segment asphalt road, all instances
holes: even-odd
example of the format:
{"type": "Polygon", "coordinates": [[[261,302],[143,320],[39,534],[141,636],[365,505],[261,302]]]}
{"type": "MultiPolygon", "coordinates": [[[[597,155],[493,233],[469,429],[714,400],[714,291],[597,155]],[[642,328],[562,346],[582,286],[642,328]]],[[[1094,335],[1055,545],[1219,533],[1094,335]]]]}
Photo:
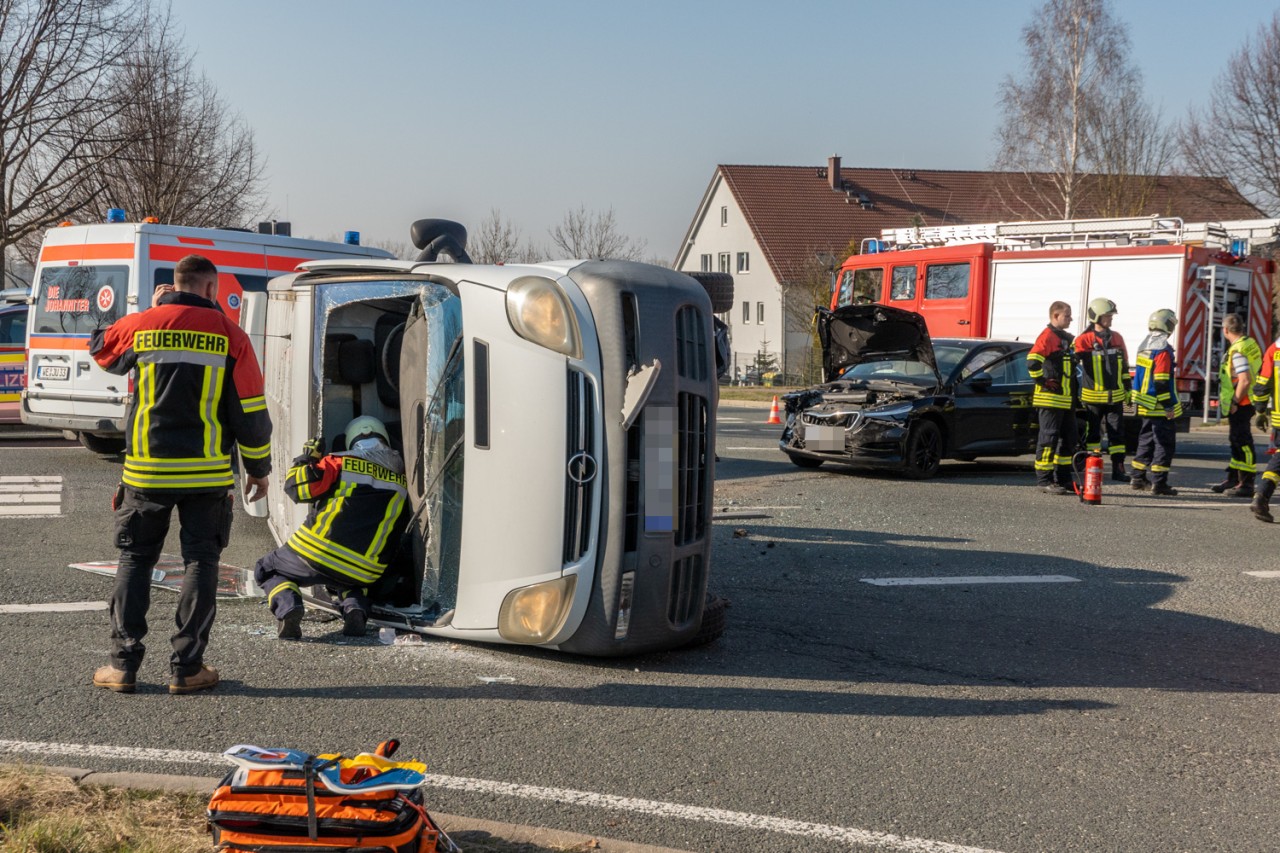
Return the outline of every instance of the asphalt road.
{"type": "MultiPolygon", "coordinates": [[[[225,679],[213,694],[174,698],[164,692],[172,595],[154,593],[152,649],[138,695],[121,696],[90,688],[87,678],[106,654],[106,614],[100,611],[0,613],[0,749],[47,763],[106,769],[215,775],[210,756],[235,743],[356,751],[394,734],[439,777],[427,801],[442,812],[539,825],[689,850],[900,850],[904,851],[1255,850],[1280,849],[1275,793],[1280,776],[1280,579],[1244,573],[1277,570],[1277,529],[1254,522],[1245,504],[1210,494],[1227,456],[1222,432],[1182,434],[1172,482],[1183,494],[1160,500],[1108,483],[1101,508],[1034,491],[1029,459],[948,464],[932,483],[790,465],[778,451],[763,408],[725,405],[721,412],[712,588],[732,601],[726,635],[706,648],[620,661],[581,660],[551,653],[433,642],[410,648],[342,638],[334,624],[306,621],[304,644],[279,643],[260,602],[234,601],[221,605],[208,657],[225,679]],[[959,576],[1038,582],[874,585],[868,580],[953,578],[959,576]],[[136,749],[167,750],[140,761],[136,749]]],[[[61,476],[60,516],[0,519],[0,605],[104,601],[110,581],[66,568],[73,561],[111,558],[108,499],[120,465],[75,447],[12,447],[0,444],[0,476],[61,476]]],[[[245,567],[271,545],[263,524],[241,517],[224,560],[245,567]]]]}

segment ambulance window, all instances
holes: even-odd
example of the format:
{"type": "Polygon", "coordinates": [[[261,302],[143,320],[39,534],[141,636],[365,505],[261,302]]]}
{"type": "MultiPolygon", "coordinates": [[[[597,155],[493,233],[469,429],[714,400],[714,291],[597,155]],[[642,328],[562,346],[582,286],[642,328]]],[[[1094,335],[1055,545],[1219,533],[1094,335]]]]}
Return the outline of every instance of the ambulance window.
{"type": "Polygon", "coordinates": [[[894,301],[911,300],[915,298],[916,288],[917,270],[915,266],[897,267],[892,269],[890,300],[894,301]]]}
{"type": "Polygon", "coordinates": [[[883,268],[871,268],[844,271],[840,286],[839,305],[862,304],[881,301],[883,272],[883,268]]]}
{"type": "Polygon", "coordinates": [[[0,316],[0,344],[19,345],[25,343],[25,332],[28,313],[24,310],[5,313],[0,316]]]}
{"type": "Polygon", "coordinates": [[[969,287],[969,263],[964,263],[932,265],[927,266],[925,299],[955,299],[967,297],[969,287]]]}
{"type": "Polygon", "coordinates": [[[35,334],[89,334],[114,322],[125,314],[129,269],[124,266],[79,265],[66,267],[46,267],[41,270],[35,316],[35,334]]]}

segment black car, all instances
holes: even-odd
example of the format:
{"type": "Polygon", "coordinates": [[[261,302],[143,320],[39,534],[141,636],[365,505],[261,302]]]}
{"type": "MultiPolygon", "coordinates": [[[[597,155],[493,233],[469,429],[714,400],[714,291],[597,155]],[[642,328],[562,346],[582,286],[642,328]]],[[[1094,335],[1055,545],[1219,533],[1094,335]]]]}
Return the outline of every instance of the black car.
{"type": "Polygon", "coordinates": [[[813,469],[826,462],[898,469],[908,476],[923,479],[935,476],[944,457],[969,461],[979,456],[1011,456],[1034,452],[1037,427],[1035,411],[1031,404],[1033,389],[1026,362],[1028,343],[985,339],[931,339],[920,314],[877,304],[865,304],[818,311],[818,331],[823,350],[825,384],[784,396],[786,416],[779,448],[798,466],[813,469]]]}

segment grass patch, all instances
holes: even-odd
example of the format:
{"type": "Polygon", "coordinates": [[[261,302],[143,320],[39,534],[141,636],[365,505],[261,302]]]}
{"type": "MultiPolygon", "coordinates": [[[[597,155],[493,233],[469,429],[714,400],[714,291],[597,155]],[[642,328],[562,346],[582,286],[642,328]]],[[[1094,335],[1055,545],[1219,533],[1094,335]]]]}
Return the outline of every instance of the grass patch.
{"type": "Polygon", "coordinates": [[[752,401],[771,402],[772,398],[799,389],[792,387],[746,386],[720,386],[719,393],[720,400],[739,401],[752,401]]]}

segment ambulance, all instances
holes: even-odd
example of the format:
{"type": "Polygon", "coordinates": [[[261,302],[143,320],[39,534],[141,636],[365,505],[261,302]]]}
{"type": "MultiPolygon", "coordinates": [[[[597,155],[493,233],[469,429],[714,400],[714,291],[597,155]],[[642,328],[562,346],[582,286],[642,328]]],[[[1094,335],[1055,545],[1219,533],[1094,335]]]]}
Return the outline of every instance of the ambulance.
{"type": "MultiPolygon", "coordinates": [[[[130,378],[108,374],[93,361],[88,351],[91,334],[129,313],[149,307],[155,286],[172,282],[174,265],[188,254],[201,254],[219,268],[219,305],[228,316],[239,324],[246,294],[265,293],[269,278],[292,271],[306,261],[347,258],[391,258],[389,251],[358,245],[358,234],[348,231],[349,244],[294,238],[283,234],[163,225],[155,221],[125,222],[125,211],[112,208],[103,224],[65,224],[48,232],[41,247],[32,288],[26,331],[27,367],[21,397],[21,420],[28,425],[62,430],[74,434],[86,448],[98,453],[117,453],[123,449],[126,402],[132,391],[130,378]]],[[[263,230],[285,231],[268,223],[263,230]]]]}

